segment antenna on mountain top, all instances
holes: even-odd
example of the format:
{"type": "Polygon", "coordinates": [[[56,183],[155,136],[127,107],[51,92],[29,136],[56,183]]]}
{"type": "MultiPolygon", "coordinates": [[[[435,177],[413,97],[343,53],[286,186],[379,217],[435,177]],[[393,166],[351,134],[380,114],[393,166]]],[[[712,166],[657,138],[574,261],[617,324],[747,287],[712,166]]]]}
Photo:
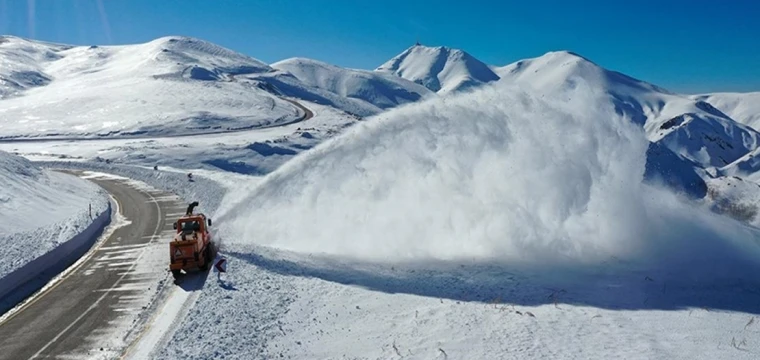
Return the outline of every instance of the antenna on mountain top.
{"type": "Polygon", "coordinates": [[[417,36],[417,39],[415,44],[416,46],[420,46],[421,45],[419,41],[419,36],[417,36]]]}

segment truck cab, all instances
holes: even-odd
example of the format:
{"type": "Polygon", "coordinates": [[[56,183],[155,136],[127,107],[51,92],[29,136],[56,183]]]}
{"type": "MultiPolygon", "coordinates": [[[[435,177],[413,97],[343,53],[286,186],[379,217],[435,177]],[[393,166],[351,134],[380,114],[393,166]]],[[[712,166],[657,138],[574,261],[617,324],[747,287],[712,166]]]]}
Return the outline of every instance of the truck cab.
{"type": "Polygon", "coordinates": [[[169,245],[170,259],[170,269],[175,278],[179,277],[183,269],[186,272],[193,270],[207,271],[214,259],[215,253],[211,235],[208,229],[211,225],[212,221],[203,214],[189,214],[178,219],[173,226],[176,232],[169,245]]]}

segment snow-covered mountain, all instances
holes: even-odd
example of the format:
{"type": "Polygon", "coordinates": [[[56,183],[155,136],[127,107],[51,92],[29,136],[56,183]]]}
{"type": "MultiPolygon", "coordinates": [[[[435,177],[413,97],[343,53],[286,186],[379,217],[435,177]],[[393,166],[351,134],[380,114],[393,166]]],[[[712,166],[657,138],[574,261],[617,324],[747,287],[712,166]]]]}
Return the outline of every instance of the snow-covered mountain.
{"type": "Polygon", "coordinates": [[[236,190],[215,219],[231,271],[204,287],[192,315],[179,325],[171,342],[157,349],[159,359],[242,357],[272,358],[452,358],[501,359],[556,358],[558,354],[583,354],[583,358],[677,358],[685,353],[713,359],[752,358],[758,343],[747,342],[747,352],[716,346],[717,339],[745,338],[741,330],[756,311],[759,295],[746,289],[755,288],[760,267],[760,232],[684,202],[662,189],[641,183],[649,144],[643,129],[617,113],[604,94],[580,93],[560,98],[501,83],[464,93],[392,109],[284,164],[250,190],[236,190]]]}
{"type": "Polygon", "coordinates": [[[45,43],[7,36],[0,39],[0,76],[2,87],[0,105],[0,137],[7,138],[38,136],[79,137],[96,137],[120,135],[150,135],[213,132],[266,126],[293,121],[303,115],[292,104],[264,90],[234,81],[235,74],[266,73],[274,70],[262,62],[201,40],[184,37],[165,37],[143,44],[116,46],[71,46],[45,43]]]}
{"type": "Polygon", "coordinates": [[[748,93],[717,93],[697,95],[693,96],[694,99],[704,101],[710,104],[736,121],[760,131],[760,92],[752,92],[748,93]]]}
{"type": "Polygon", "coordinates": [[[662,143],[674,152],[704,167],[721,167],[731,163],[756,148],[760,142],[760,134],[750,127],[737,122],[724,113],[704,101],[668,91],[659,87],[601,67],[589,60],[571,52],[562,51],[548,53],[540,57],[523,60],[497,69],[502,81],[537,90],[543,93],[569,97],[576,96],[583,91],[593,91],[604,95],[619,113],[623,114],[644,128],[650,141],[662,143]]]}
{"type": "MultiPolygon", "coordinates": [[[[195,289],[176,287],[164,304],[178,317],[162,323],[160,310],[148,334],[157,358],[550,358],[568,354],[596,358],[752,358],[760,348],[750,337],[760,302],[756,274],[760,269],[760,231],[709,211],[709,207],[757,226],[760,189],[758,133],[733,117],[751,113],[706,97],[677,94],[599,66],[575,53],[554,52],[501,67],[488,66],[459,50],[414,46],[375,71],[344,69],[308,59],[289,59],[270,65],[193,38],[169,37],[133,46],[77,47],[5,37],[0,44],[0,138],[44,135],[113,137],[125,133],[146,135],[145,139],[113,138],[85,141],[0,142],[0,147],[59,161],[76,156],[76,166],[139,178],[208,206],[230,270],[195,289]],[[300,115],[298,103],[314,114],[307,122],[261,130],[260,125],[287,122],[300,115]],[[211,132],[228,128],[245,131],[190,137],[160,138],[156,135],[211,132]],[[661,182],[702,200],[688,202],[657,185],[661,182]],[[194,183],[185,181],[186,171],[199,175],[194,183]],[[187,303],[170,297],[190,293],[187,303]]],[[[86,203],[75,196],[95,194],[66,181],[73,179],[0,152],[0,202],[14,213],[4,219],[31,226],[38,214],[61,216],[49,209],[73,209],[86,203]],[[20,212],[19,198],[32,206],[20,212]]],[[[25,252],[24,241],[8,257],[25,252]]]]}
{"type": "MultiPolygon", "coordinates": [[[[302,110],[282,98],[295,98],[362,117],[377,115],[393,107],[498,82],[535,90],[547,96],[575,96],[580,92],[591,91],[603,94],[616,110],[644,128],[649,140],[660,145],[650,152],[649,175],[654,171],[672,185],[694,184],[695,175],[685,168],[725,168],[757,149],[760,136],[751,126],[758,117],[754,100],[757,94],[717,94],[694,96],[677,94],[617,72],[607,70],[577,54],[563,51],[554,52],[501,67],[488,66],[464,51],[442,47],[412,46],[374,71],[347,69],[310,59],[292,58],[269,65],[252,58],[198,39],[183,37],[164,37],[144,44],[99,47],[74,46],[33,41],[14,37],[1,37],[0,42],[0,82],[0,138],[57,137],[61,138],[175,135],[249,129],[292,122],[303,116],[302,110]]],[[[698,185],[693,195],[704,195],[704,186],[698,185]]]]}
{"type": "Polygon", "coordinates": [[[380,66],[374,71],[395,75],[422,85],[435,92],[444,93],[472,88],[482,84],[498,80],[499,78],[490,67],[464,51],[441,46],[437,47],[431,47],[420,45],[414,45],[380,66]]]}
{"type": "Polygon", "coordinates": [[[420,100],[431,95],[432,91],[420,85],[402,78],[382,73],[363,70],[347,69],[314,60],[302,58],[291,58],[270,65],[276,69],[286,71],[293,75],[303,83],[312,87],[329,91],[343,97],[363,100],[381,109],[385,109],[420,100]]]}

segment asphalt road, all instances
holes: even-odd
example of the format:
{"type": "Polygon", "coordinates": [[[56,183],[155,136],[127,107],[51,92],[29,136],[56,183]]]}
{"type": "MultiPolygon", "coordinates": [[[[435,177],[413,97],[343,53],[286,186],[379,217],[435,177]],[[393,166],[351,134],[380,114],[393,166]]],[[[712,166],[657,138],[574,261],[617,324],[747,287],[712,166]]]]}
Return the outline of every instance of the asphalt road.
{"type": "MultiPolygon", "coordinates": [[[[167,242],[165,238],[172,228],[172,220],[185,210],[186,204],[179,202],[176,197],[161,193],[149,193],[130,186],[124,182],[111,179],[92,179],[115,197],[119,204],[119,210],[130,223],[116,229],[108,238],[97,246],[80,265],[53,286],[38,295],[0,324],[0,359],[65,358],[86,355],[94,356],[93,351],[98,351],[98,344],[93,344],[93,338],[107,333],[123,312],[125,299],[138,298],[151,290],[141,278],[145,273],[136,270],[146,266],[144,259],[145,249],[158,246],[157,242],[167,242]]],[[[161,261],[155,259],[149,265],[154,268],[161,261]]],[[[165,269],[156,269],[159,273],[165,269]]]]}

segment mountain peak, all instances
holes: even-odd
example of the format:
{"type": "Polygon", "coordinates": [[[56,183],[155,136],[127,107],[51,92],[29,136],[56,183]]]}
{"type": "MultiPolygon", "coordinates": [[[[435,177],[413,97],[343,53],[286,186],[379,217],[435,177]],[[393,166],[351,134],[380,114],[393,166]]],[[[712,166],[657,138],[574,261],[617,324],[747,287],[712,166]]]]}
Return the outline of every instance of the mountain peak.
{"type": "Polygon", "coordinates": [[[626,87],[628,91],[649,92],[653,91],[659,93],[672,94],[672,92],[654,85],[618,72],[606,69],[589,59],[577,53],[565,50],[547,52],[539,57],[521,60],[505,66],[492,68],[504,82],[521,82],[536,87],[548,89],[565,86],[574,86],[577,80],[582,80],[609,88],[626,87]]]}
{"type": "Polygon", "coordinates": [[[574,58],[594,63],[592,61],[576,52],[568,50],[559,50],[555,51],[550,51],[543,55],[546,56],[562,57],[569,58],[574,58]]]}
{"type": "Polygon", "coordinates": [[[488,66],[471,55],[462,50],[441,46],[432,47],[417,43],[377,68],[375,71],[392,74],[422,85],[435,92],[450,92],[465,89],[480,84],[500,79],[488,66]]]}

